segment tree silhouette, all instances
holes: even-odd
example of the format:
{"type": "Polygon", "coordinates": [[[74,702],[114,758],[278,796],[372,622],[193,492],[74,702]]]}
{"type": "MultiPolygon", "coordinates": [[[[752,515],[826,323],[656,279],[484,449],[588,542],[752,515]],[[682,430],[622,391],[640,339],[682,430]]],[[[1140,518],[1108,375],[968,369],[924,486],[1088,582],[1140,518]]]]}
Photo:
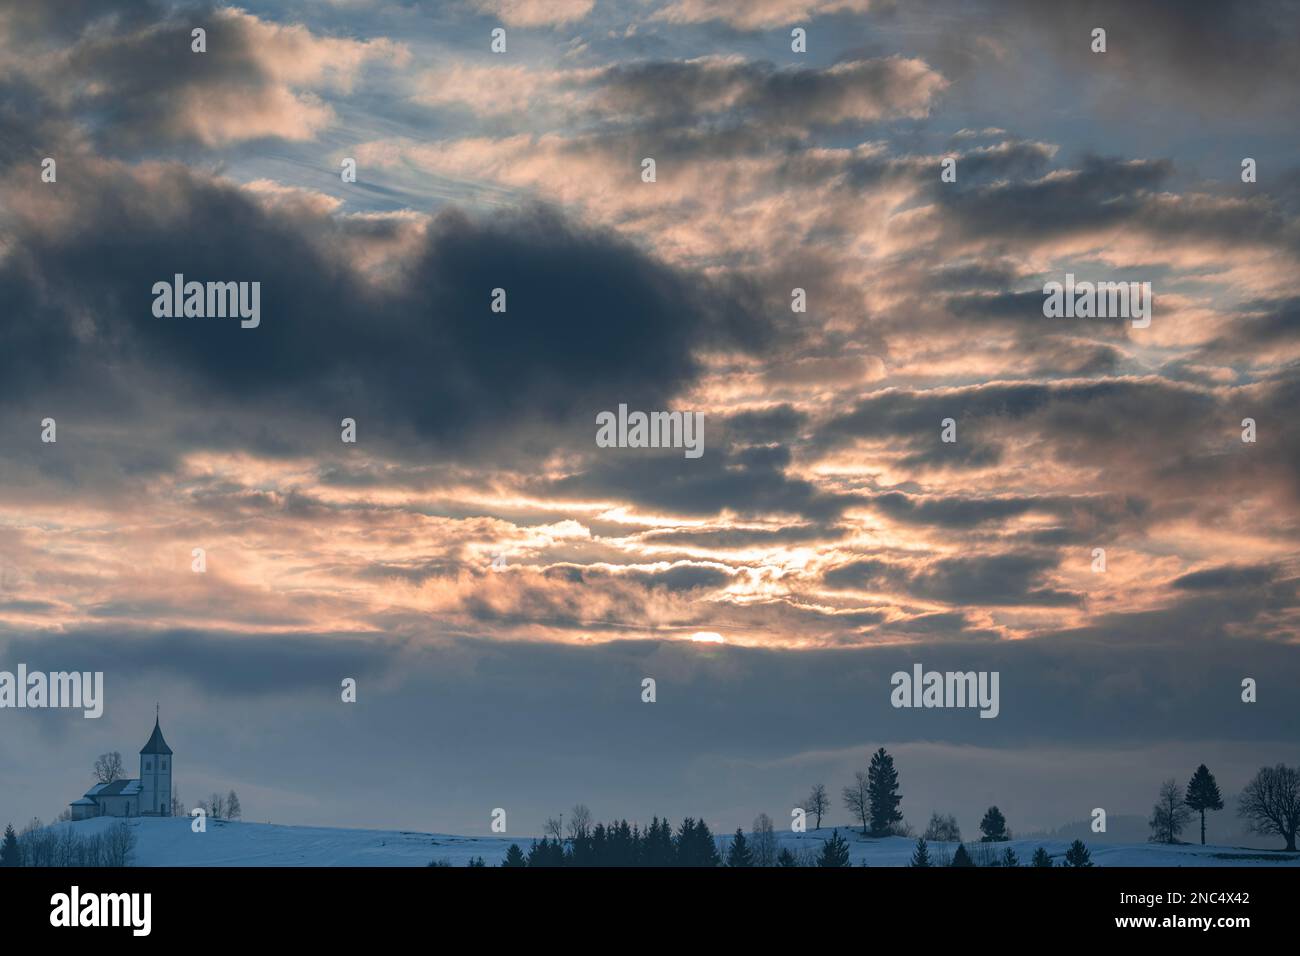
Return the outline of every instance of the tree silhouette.
{"type": "Polygon", "coordinates": [[[1031,866],[1039,868],[1053,866],[1050,856],[1044,848],[1040,846],[1035,851],[1031,859],[1031,866]]]}
{"type": "Polygon", "coordinates": [[[1185,827],[1191,815],[1190,811],[1185,804],[1175,780],[1169,779],[1161,785],[1158,801],[1153,808],[1153,814],[1149,822],[1151,830],[1149,842],[1173,844],[1178,842],[1177,837],[1185,827]]]}
{"type": "Polygon", "coordinates": [[[1215,778],[1205,765],[1200,764],[1187,786],[1184,802],[1192,810],[1200,813],[1201,829],[1201,844],[1205,845],[1205,810],[1220,811],[1224,806],[1215,778]]]}
{"type": "Polygon", "coordinates": [[[0,845],[0,867],[17,867],[21,865],[21,849],[11,822],[5,829],[3,841],[0,845]]]}
{"type": "Polygon", "coordinates": [[[1277,834],[1285,838],[1287,851],[1296,852],[1296,834],[1300,826],[1300,770],[1279,764],[1274,767],[1262,767],[1242,792],[1237,813],[1247,820],[1251,831],[1262,834],[1277,834]]]}
{"type": "Polygon", "coordinates": [[[982,832],[981,842],[1003,842],[1009,840],[1010,836],[1007,831],[1005,818],[997,806],[990,806],[979,825],[982,832]]]}
{"type": "Polygon", "coordinates": [[[926,841],[923,837],[919,837],[909,865],[912,867],[928,867],[932,866],[928,853],[926,841]]]}
{"type": "Polygon", "coordinates": [[[742,829],[738,828],[731,842],[726,859],[726,866],[731,867],[738,867],[749,868],[753,866],[753,857],[748,842],[742,829]]]}
{"type": "Polygon", "coordinates": [[[838,836],[838,830],[834,830],[831,839],[825,842],[817,862],[817,867],[849,867],[849,846],[846,840],[838,836]]]}
{"type": "Polygon", "coordinates": [[[897,808],[902,799],[898,791],[898,776],[891,756],[882,747],[873,755],[868,771],[871,835],[879,837],[889,835],[893,825],[903,819],[897,808]]]}
{"type": "Polygon", "coordinates": [[[855,780],[853,785],[845,787],[842,792],[842,798],[845,806],[862,826],[862,835],[867,836],[871,818],[871,807],[869,783],[869,776],[858,770],[855,774],[855,780]]]}
{"type": "Polygon", "coordinates": [[[959,844],[950,864],[951,867],[973,867],[975,865],[965,847],[964,844],[959,844]]]}
{"type": "Polygon", "coordinates": [[[824,785],[819,783],[813,786],[803,808],[806,812],[815,816],[815,829],[820,829],[823,815],[830,810],[829,799],[824,785]]]}
{"type": "Polygon", "coordinates": [[[528,865],[525,857],[520,847],[516,844],[512,843],[509,847],[502,865],[504,867],[524,867],[528,865]]]}
{"type": "Polygon", "coordinates": [[[1090,859],[1090,852],[1081,840],[1075,839],[1065,854],[1065,866],[1078,868],[1094,866],[1090,859]]]}

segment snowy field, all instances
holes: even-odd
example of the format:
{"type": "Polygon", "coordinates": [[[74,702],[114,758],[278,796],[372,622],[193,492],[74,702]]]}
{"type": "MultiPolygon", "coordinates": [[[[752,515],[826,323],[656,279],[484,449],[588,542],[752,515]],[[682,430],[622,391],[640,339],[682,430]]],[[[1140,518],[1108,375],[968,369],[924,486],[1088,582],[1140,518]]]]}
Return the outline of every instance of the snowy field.
{"type": "MultiPolygon", "coordinates": [[[[471,837],[403,831],[288,826],[239,822],[209,821],[207,833],[191,833],[189,818],[135,819],[128,822],[136,836],[135,866],[424,866],[434,860],[444,860],[455,866],[466,866],[472,857],[482,856],[490,866],[500,862],[513,841],[526,851],[533,837],[471,837]]],[[[1089,844],[1093,864],[1103,867],[1298,866],[1300,855],[1222,846],[1133,844],[1089,844]]],[[[841,828],[840,834],[849,839],[853,864],[887,867],[907,866],[913,851],[915,840],[899,837],[869,839],[841,828]]],[[[1068,841],[1012,841],[997,848],[1013,847],[1024,866],[1040,844],[1059,863],[1069,845],[1068,841]]],[[[814,833],[780,835],[781,845],[797,852],[800,848],[817,850],[832,831],[828,827],[814,833]]],[[[108,817],[59,825],[82,835],[100,832],[120,821],[108,817]]],[[[950,855],[956,844],[930,843],[930,859],[950,855]]]]}

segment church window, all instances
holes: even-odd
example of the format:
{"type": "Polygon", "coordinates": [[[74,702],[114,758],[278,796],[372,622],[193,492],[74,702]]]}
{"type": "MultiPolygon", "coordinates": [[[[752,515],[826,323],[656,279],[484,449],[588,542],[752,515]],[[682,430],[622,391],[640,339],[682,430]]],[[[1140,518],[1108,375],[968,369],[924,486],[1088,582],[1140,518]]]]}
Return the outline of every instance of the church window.
{"type": "Polygon", "coordinates": [[[151,766],[152,762],[150,760],[146,760],[145,765],[145,770],[147,771],[151,770],[151,766]]]}

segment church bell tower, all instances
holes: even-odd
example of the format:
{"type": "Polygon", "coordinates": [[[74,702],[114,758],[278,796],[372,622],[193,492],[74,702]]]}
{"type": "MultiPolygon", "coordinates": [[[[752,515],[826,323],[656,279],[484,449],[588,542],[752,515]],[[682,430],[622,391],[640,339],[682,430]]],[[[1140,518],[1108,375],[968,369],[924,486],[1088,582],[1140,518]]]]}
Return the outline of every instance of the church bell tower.
{"type": "Polygon", "coordinates": [[[140,771],[139,776],[141,787],[139,813],[145,816],[169,816],[171,812],[172,772],[172,751],[163,737],[156,708],[155,726],[150,738],[140,753],[140,771]]]}

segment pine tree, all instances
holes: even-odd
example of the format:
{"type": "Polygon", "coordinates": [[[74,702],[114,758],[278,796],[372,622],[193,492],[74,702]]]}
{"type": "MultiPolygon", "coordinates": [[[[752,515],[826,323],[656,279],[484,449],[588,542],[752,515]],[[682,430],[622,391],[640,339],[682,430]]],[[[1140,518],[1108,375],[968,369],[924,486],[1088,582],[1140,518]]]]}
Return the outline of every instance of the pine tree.
{"type": "Polygon", "coordinates": [[[747,868],[753,866],[753,857],[746,838],[742,829],[738,828],[729,848],[726,860],[727,867],[743,867],[747,868]]]}
{"type": "Polygon", "coordinates": [[[974,867],[974,863],[969,854],[966,850],[963,843],[960,843],[954,855],[950,867],[974,867]]]}
{"type": "Polygon", "coordinates": [[[472,857],[466,865],[471,868],[486,868],[487,865],[484,859],[481,857],[472,857]]]}
{"type": "Polygon", "coordinates": [[[516,844],[512,843],[509,847],[502,865],[504,867],[523,867],[527,866],[527,861],[520,847],[516,844]]]}
{"type": "Polygon", "coordinates": [[[1090,860],[1090,852],[1082,842],[1081,840],[1075,839],[1069,848],[1065,856],[1065,866],[1072,867],[1091,867],[1094,865],[1090,860]]]}
{"type": "Polygon", "coordinates": [[[708,867],[716,867],[722,865],[722,859],[715,840],[707,824],[702,819],[697,822],[696,829],[697,850],[696,855],[699,861],[696,865],[708,867]]]}
{"type": "Polygon", "coordinates": [[[1006,819],[996,806],[991,806],[987,811],[980,824],[980,829],[982,833],[981,842],[1001,842],[1011,839],[1006,829],[1006,819]]]}
{"type": "Polygon", "coordinates": [[[545,837],[540,843],[534,841],[527,855],[527,866],[532,867],[559,867],[565,865],[565,858],[562,844],[557,839],[553,841],[545,837]]]}
{"type": "Polygon", "coordinates": [[[872,836],[880,837],[889,835],[893,825],[903,819],[897,808],[902,799],[898,791],[898,776],[894,766],[893,759],[882,746],[872,757],[868,770],[868,784],[871,824],[870,828],[872,836]]]}
{"type": "Polygon", "coordinates": [[[1011,847],[1007,847],[1004,851],[1000,863],[1002,867],[1015,867],[1019,866],[1019,861],[1015,852],[1011,847]]]}
{"type": "Polygon", "coordinates": [[[5,829],[2,845],[0,843],[0,867],[17,867],[21,865],[21,847],[18,842],[16,834],[11,823],[5,829]]]}
{"type": "Polygon", "coordinates": [[[926,841],[923,837],[919,837],[910,863],[910,867],[928,867],[932,866],[928,853],[926,841]]]}
{"type": "Polygon", "coordinates": [[[683,822],[676,839],[676,861],[678,866],[715,867],[720,865],[722,861],[715,841],[706,823],[702,820],[697,821],[688,817],[683,822]]]}
{"type": "Polygon", "coordinates": [[[849,867],[849,846],[846,840],[838,836],[838,830],[835,829],[830,840],[825,842],[817,862],[817,867],[849,867]]]}
{"type": "Polygon", "coordinates": [[[1184,802],[1192,810],[1200,813],[1201,827],[1201,844],[1205,845],[1205,810],[1221,811],[1224,806],[1216,780],[1205,764],[1200,764],[1187,786],[1184,802]]]}
{"type": "Polygon", "coordinates": [[[643,855],[644,865],[654,867],[672,866],[675,861],[676,852],[673,843],[672,828],[666,819],[661,821],[656,815],[645,835],[643,855]]]}
{"type": "Polygon", "coordinates": [[[777,858],[777,866],[784,868],[793,868],[798,866],[797,860],[793,853],[787,848],[782,848],[777,858]]]}
{"type": "Polygon", "coordinates": [[[1031,859],[1031,867],[1052,867],[1053,865],[1051,858],[1044,848],[1040,846],[1035,851],[1031,859]]]}

